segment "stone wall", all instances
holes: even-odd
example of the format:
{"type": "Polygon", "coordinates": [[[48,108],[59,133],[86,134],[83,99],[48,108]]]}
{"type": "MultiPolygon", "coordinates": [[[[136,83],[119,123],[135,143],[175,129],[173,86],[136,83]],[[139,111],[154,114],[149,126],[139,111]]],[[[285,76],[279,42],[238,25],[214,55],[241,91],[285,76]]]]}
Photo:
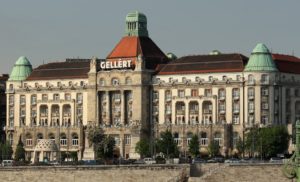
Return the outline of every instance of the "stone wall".
{"type": "Polygon", "coordinates": [[[275,164],[267,164],[245,165],[229,165],[223,164],[214,170],[213,170],[207,174],[205,174],[201,177],[196,178],[196,177],[189,178],[189,182],[217,182],[221,181],[232,182],[287,182],[292,180],[287,178],[283,175],[282,169],[283,165],[275,164]]]}
{"type": "Polygon", "coordinates": [[[188,174],[189,169],[189,165],[183,165],[177,166],[173,165],[163,166],[158,165],[144,166],[133,165],[131,166],[95,166],[66,167],[17,167],[9,168],[11,167],[0,168],[1,181],[14,182],[28,182],[26,181],[35,182],[100,182],[98,181],[105,182],[136,182],[140,181],[147,182],[171,182],[176,181],[181,178],[182,174],[188,174]]]}

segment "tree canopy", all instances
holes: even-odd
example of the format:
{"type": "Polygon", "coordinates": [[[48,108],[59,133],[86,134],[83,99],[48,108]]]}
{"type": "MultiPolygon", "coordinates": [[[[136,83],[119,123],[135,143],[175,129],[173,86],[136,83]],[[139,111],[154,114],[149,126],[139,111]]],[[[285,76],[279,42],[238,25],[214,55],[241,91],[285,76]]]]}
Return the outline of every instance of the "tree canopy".
{"type": "Polygon", "coordinates": [[[179,152],[177,144],[174,140],[174,139],[171,132],[168,130],[166,131],[161,133],[161,138],[156,141],[157,149],[158,152],[162,152],[167,158],[172,158],[177,157],[179,156],[179,152]]]}
{"type": "Polygon", "coordinates": [[[197,135],[193,135],[188,146],[189,147],[189,151],[193,157],[195,157],[200,154],[199,139],[197,135]]]}
{"type": "Polygon", "coordinates": [[[21,138],[20,136],[19,141],[17,145],[15,153],[15,158],[13,158],[17,161],[24,161],[25,159],[25,151],[23,143],[21,139],[21,138]]]}
{"type": "Polygon", "coordinates": [[[151,155],[150,149],[150,145],[149,141],[145,139],[141,139],[140,141],[136,143],[135,151],[143,158],[144,157],[150,157],[151,155]]]}

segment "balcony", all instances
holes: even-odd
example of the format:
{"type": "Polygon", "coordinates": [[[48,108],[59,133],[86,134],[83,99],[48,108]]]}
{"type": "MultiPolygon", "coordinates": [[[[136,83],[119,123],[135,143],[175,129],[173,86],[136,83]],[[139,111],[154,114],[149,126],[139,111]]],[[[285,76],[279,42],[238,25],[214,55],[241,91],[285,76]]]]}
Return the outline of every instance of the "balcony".
{"type": "Polygon", "coordinates": [[[212,114],[212,110],[208,109],[204,109],[203,112],[203,114],[212,114]]]}
{"type": "Polygon", "coordinates": [[[71,113],[65,113],[64,112],[63,117],[71,117],[71,113]]]}
{"type": "Polygon", "coordinates": [[[201,138],[200,141],[200,145],[203,146],[208,146],[208,138],[201,138]]]}
{"type": "Polygon", "coordinates": [[[174,140],[177,145],[181,145],[181,139],[179,138],[174,138],[174,140]]]}
{"type": "Polygon", "coordinates": [[[121,101],[121,99],[114,99],[114,103],[117,104],[119,104],[121,101]]]}
{"type": "Polygon", "coordinates": [[[61,115],[58,113],[52,113],[51,116],[54,117],[59,117],[61,115]]]}
{"type": "Polygon", "coordinates": [[[234,101],[235,100],[239,100],[240,96],[241,95],[236,94],[234,95],[233,96],[234,101]]]}
{"type": "Polygon", "coordinates": [[[158,114],[158,111],[154,111],[153,114],[155,116],[159,115],[158,114]]]}
{"type": "Polygon", "coordinates": [[[219,110],[220,115],[221,114],[225,114],[227,112],[224,110],[219,110]]]}
{"type": "Polygon", "coordinates": [[[77,104],[82,104],[82,100],[77,100],[77,104]]]}
{"type": "Polygon", "coordinates": [[[224,95],[220,95],[219,98],[220,101],[224,101],[225,100],[225,96],[224,95]]]}
{"type": "Polygon", "coordinates": [[[166,100],[166,102],[170,102],[172,99],[172,97],[170,96],[166,96],[165,102],[166,100]]]}
{"type": "Polygon", "coordinates": [[[254,95],[248,95],[248,99],[250,100],[254,100],[254,95]]]}
{"type": "Polygon", "coordinates": [[[167,110],[165,111],[166,115],[171,115],[171,110],[167,110]]]}
{"type": "Polygon", "coordinates": [[[198,115],[199,113],[199,111],[197,110],[191,110],[190,109],[189,114],[194,115],[198,115]]]}
{"type": "Polygon", "coordinates": [[[158,98],[153,98],[153,103],[158,103],[158,98]]]}
{"type": "Polygon", "coordinates": [[[48,117],[48,113],[40,113],[40,117],[48,117]]]}
{"type": "Polygon", "coordinates": [[[21,107],[22,106],[26,105],[26,102],[22,101],[24,102],[20,102],[21,107]]]}
{"type": "Polygon", "coordinates": [[[60,139],[60,145],[63,146],[67,146],[67,139],[60,139]]]}
{"type": "Polygon", "coordinates": [[[241,111],[238,109],[234,109],[233,112],[235,114],[237,114],[241,111]]]}
{"type": "Polygon", "coordinates": [[[185,114],[185,110],[177,110],[176,113],[178,115],[184,115],[185,114]]]}

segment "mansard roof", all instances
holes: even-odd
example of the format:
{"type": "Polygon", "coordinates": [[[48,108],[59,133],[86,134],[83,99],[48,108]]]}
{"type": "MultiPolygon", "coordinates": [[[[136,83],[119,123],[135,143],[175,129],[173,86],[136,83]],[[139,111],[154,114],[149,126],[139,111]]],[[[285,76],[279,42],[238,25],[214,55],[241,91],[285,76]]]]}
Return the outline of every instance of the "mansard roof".
{"type": "Polygon", "coordinates": [[[158,73],[159,75],[180,74],[191,74],[200,73],[223,72],[242,72],[248,60],[248,58],[241,54],[232,53],[234,54],[227,54],[205,55],[200,55],[188,56],[182,57],[176,60],[172,61],[168,64],[164,65],[160,65],[158,68],[159,72],[158,73]]]}
{"type": "Polygon", "coordinates": [[[279,54],[272,54],[273,59],[276,65],[280,72],[286,73],[299,74],[300,74],[300,58],[299,58],[295,56],[279,54]]]}
{"type": "Polygon", "coordinates": [[[27,79],[28,81],[35,80],[41,80],[62,79],[71,79],[88,78],[88,73],[90,69],[90,59],[67,59],[67,61],[63,62],[55,62],[42,65],[34,69],[33,71],[27,79]]]}

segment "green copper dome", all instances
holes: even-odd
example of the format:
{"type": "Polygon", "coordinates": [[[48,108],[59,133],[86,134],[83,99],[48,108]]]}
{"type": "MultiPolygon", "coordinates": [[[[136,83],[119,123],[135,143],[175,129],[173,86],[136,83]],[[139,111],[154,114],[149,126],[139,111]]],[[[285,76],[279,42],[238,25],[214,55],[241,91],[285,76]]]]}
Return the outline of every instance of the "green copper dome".
{"type": "Polygon", "coordinates": [[[167,57],[171,60],[173,60],[177,59],[177,56],[175,54],[171,53],[167,53],[167,57]]]}
{"type": "Polygon", "coordinates": [[[26,57],[23,56],[19,58],[15,64],[10,75],[9,81],[22,81],[24,80],[31,74],[32,70],[32,66],[31,64],[26,57]]]}
{"type": "Polygon", "coordinates": [[[147,23],[147,19],[145,15],[144,14],[137,11],[135,11],[127,14],[126,19],[126,31],[125,31],[127,36],[141,36],[148,37],[147,23]]]}
{"type": "Polygon", "coordinates": [[[278,70],[274,62],[271,54],[267,47],[264,44],[260,43],[256,45],[256,46],[253,50],[244,71],[278,71],[278,70]]]}

